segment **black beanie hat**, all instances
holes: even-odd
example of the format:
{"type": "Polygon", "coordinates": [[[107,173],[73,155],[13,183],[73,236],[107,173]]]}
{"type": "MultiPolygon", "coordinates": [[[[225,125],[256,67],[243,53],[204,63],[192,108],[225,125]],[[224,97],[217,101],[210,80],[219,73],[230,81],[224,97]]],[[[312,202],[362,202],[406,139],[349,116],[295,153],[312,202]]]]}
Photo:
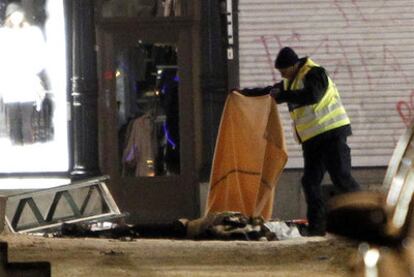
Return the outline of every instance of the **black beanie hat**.
{"type": "Polygon", "coordinates": [[[299,59],[297,55],[294,51],[294,50],[289,47],[283,47],[279,52],[275,61],[275,68],[280,69],[286,68],[296,64],[299,59]]]}

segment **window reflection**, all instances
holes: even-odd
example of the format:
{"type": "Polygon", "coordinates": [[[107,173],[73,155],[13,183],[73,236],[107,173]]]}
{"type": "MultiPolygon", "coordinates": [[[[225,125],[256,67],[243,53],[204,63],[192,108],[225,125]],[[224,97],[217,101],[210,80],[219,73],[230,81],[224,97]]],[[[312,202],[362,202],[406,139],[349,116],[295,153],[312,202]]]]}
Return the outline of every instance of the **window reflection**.
{"type": "Polygon", "coordinates": [[[160,176],[180,174],[179,114],[178,101],[179,76],[177,68],[177,53],[174,45],[151,44],[140,42],[138,46],[121,51],[118,56],[117,77],[116,81],[118,109],[120,153],[122,160],[121,170],[123,176],[160,176]]]}
{"type": "Polygon", "coordinates": [[[5,134],[10,140],[12,145],[21,145],[50,140],[53,136],[53,126],[51,120],[53,112],[52,103],[50,97],[45,97],[48,90],[48,82],[45,70],[45,43],[42,31],[38,26],[30,24],[27,20],[25,13],[21,5],[17,3],[10,3],[6,9],[4,23],[2,28],[0,28],[0,40],[3,42],[0,46],[0,75],[3,79],[0,83],[0,90],[4,106],[5,126],[5,134]]]}
{"type": "Polygon", "coordinates": [[[6,3],[0,6],[2,11],[0,35],[0,150],[5,158],[0,159],[0,172],[40,172],[65,171],[68,167],[67,129],[66,118],[66,75],[65,36],[63,2],[54,0],[48,1],[26,0],[6,3]]]}
{"type": "Polygon", "coordinates": [[[104,0],[101,11],[101,16],[105,18],[116,17],[139,17],[143,18],[150,17],[165,17],[182,16],[186,15],[186,11],[188,10],[189,0],[104,0]]]}

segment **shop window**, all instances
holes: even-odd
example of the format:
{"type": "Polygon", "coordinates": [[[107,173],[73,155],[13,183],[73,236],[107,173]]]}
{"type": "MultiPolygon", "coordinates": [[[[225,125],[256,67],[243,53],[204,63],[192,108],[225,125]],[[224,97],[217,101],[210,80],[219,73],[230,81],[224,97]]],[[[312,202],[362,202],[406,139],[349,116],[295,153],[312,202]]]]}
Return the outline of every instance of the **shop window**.
{"type": "Polygon", "coordinates": [[[69,159],[68,155],[67,112],[67,84],[64,11],[63,1],[53,0],[46,1],[32,0],[27,0],[19,2],[8,2],[0,7],[1,26],[0,31],[0,150],[2,157],[0,161],[0,173],[63,172],[68,170],[69,159]]]}

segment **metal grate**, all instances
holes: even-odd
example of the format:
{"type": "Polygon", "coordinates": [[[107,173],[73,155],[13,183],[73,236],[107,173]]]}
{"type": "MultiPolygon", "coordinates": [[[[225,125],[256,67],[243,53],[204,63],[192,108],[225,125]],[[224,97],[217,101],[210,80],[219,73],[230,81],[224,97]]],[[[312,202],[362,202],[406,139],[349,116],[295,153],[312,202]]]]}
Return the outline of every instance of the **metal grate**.
{"type": "Polygon", "coordinates": [[[9,196],[7,200],[6,215],[6,223],[12,232],[24,233],[41,232],[50,229],[55,229],[59,227],[64,223],[70,223],[86,221],[96,221],[111,220],[123,217],[109,191],[105,183],[108,179],[107,175],[74,182],[68,185],[9,196]]]}

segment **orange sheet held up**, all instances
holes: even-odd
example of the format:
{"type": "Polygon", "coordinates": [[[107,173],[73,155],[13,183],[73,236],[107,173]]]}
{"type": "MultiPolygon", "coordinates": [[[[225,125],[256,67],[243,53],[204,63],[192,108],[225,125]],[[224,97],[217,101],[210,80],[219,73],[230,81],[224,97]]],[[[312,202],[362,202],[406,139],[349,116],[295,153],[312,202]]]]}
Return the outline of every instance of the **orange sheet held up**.
{"type": "Polygon", "coordinates": [[[273,211],[274,190],[279,177],[287,161],[287,155],[283,130],[276,103],[269,95],[254,97],[247,97],[237,93],[230,93],[226,101],[220,124],[212,166],[206,210],[206,214],[225,211],[238,211],[247,216],[261,216],[265,219],[270,219],[273,211]]]}

